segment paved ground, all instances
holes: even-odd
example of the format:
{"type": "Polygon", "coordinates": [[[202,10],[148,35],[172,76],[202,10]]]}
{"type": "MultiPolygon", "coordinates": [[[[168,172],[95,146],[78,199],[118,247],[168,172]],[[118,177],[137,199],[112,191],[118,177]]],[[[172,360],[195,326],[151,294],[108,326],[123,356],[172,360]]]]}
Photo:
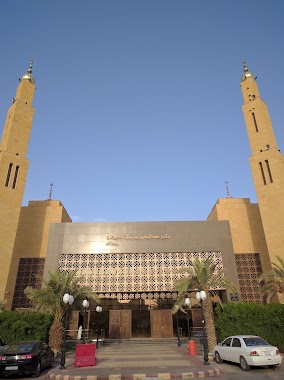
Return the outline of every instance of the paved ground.
{"type": "Polygon", "coordinates": [[[75,354],[68,354],[66,358],[66,369],[59,369],[58,362],[55,368],[46,373],[46,378],[52,380],[139,380],[147,378],[158,378],[166,380],[173,379],[186,379],[212,377],[221,374],[220,367],[214,362],[210,361],[210,365],[203,365],[203,356],[189,356],[186,343],[180,346],[173,342],[168,344],[140,343],[114,343],[107,346],[103,346],[98,349],[96,353],[96,366],[86,367],[75,367],[75,354]]]}
{"type": "Polygon", "coordinates": [[[230,363],[224,363],[220,365],[222,371],[220,375],[214,377],[214,380],[240,380],[238,379],[245,380],[249,380],[253,379],[258,380],[284,380],[284,362],[278,367],[272,370],[267,367],[251,367],[250,371],[246,372],[241,369],[239,365],[230,363]]]}

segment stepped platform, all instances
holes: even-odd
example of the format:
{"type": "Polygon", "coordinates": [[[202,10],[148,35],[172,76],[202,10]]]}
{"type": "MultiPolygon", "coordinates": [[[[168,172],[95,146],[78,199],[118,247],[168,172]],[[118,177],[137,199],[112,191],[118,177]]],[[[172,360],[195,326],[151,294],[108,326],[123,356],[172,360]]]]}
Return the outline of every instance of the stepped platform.
{"type": "Polygon", "coordinates": [[[176,339],[151,339],[109,340],[105,340],[96,351],[96,365],[87,367],[75,367],[75,352],[68,352],[66,356],[66,369],[59,369],[59,359],[57,359],[56,367],[51,370],[47,373],[46,378],[52,380],[149,380],[149,378],[168,380],[172,379],[181,380],[210,377],[216,376],[221,373],[221,369],[214,361],[210,361],[210,365],[204,365],[203,356],[199,354],[192,356],[188,355],[187,339],[181,339],[179,346],[176,339]]]}

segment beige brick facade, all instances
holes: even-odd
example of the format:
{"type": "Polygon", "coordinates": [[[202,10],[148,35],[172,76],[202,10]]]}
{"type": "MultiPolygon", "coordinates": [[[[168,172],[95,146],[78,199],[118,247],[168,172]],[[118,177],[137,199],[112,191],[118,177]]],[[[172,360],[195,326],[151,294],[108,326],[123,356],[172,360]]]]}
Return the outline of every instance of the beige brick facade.
{"type": "Polygon", "coordinates": [[[258,87],[253,74],[248,72],[245,65],[241,84],[241,88],[244,100],[243,112],[252,153],[250,159],[250,163],[262,222],[269,255],[269,261],[275,262],[276,256],[284,257],[284,158],[278,148],[272,125],[267,107],[260,97],[258,87]]]}
{"type": "MultiPolygon", "coordinates": [[[[18,88],[12,105],[9,109],[0,146],[0,299],[7,299],[7,309],[12,308],[14,295],[19,291],[15,291],[17,278],[21,275],[19,267],[20,260],[33,261],[47,259],[44,271],[46,279],[48,269],[53,270],[65,264],[64,258],[77,269],[86,268],[85,261],[89,260],[90,268],[84,269],[89,274],[88,281],[92,281],[95,264],[101,269],[99,259],[106,263],[105,272],[109,273],[108,264],[120,257],[128,260],[127,255],[133,256],[138,263],[138,255],[150,254],[149,263],[160,256],[171,262],[169,271],[174,269],[172,255],[200,255],[204,257],[221,254],[226,275],[240,284],[243,300],[262,302],[255,293],[259,292],[258,282],[259,270],[268,271],[277,256],[284,257],[284,158],[277,146],[267,107],[261,98],[254,76],[245,68],[240,87],[244,98],[243,112],[252,153],[250,163],[259,204],[251,204],[249,198],[236,198],[228,197],[217,200],[206,222],[197,223],[189,222],[118,223],[102,223],[98,224],[82,223],[70,226],[71,219],[60,201],[47,200],[43,201],[30,201],[27,207],[21,207],[28,169],[29,162],[26,157],[34,113],[32,103],[35,87],[31,72],[23,76],[18,88]],[[250,271],[245,270],[251,265],[250,271]],[[65,258],[69,255],[70,261],[65,258]],[[227,244],[223,247],[225,239],[227,244]],[[170,232],[170,238],[166,235],[170,232]]],[[[135,292],[136,280],[126,292],[135,292]]],[[[106,286],[106,276],[102,276],[102,285],[106,286]]],[[[30,271],[24,280],[28,286],[30,271]]],[[[154,285],[160,286],[162,282],[160,278],[154,285]]],[[[35,264],[30,264],[32,273],[35,264]]],[[[98,268],[98,278],[101,273],[98,268]]]]}
{"type": "Polygon", "coordinates": [[[30,201],[27,207],[22,207],[19,220],[14,248],[5,294],[6,292],[7,308],[10,308],[12,304],[18,269],[20,258],[45,258],[49,233],[50,224],[54,223],[71,222],[71,219],[60,201],[50,200],[44,201],[30,201]]]}
{"type": "Polygon", "coordinates": [[[218,199],[207,219],[210,220],[228,220],[230,225],[231,232],[234,251],[235,254],[242,254],[259,253],[263,270],[268,270],[270,267],[268,256],[268,252],[265,238],[260,215],[258,204],[251,204],[249,198],[235,198],[230,197],[226,198],[218,199]]]}
{"type": "Polygon", "coordinates": [[[11,263],[15,239],[25,186],[29,162],[26,157],[34,113],[34,109],[32,103],[35,87],[34,81],[31,75],[31,66],[28,73],[23,76],[16,93],[13,103],[9,109],[6,120],[0,145],[0,269],[0,299],[4,299],[6,285],[11,263]]]}

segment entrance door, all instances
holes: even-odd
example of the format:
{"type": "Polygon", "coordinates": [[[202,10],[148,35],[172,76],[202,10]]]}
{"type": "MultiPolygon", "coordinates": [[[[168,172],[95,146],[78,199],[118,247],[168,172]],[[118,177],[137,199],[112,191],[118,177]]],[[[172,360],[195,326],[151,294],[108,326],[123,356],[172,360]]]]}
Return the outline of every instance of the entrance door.
{"type": "Polygon", "coordinates": [[[112,339],[130,339],[131,335],[131,310],[110,310],[109,313],[109,338],[112,339]]]}
{"type": "Polygon", "coordinates": [[[164,309],[162,310],[152,310],[150,311],[151,323],[151,337],[156,338],[172,338],[173,336],[173,329],[172,314],[170,309],[164,309]]]}
{"type": "Polygon", "coordinates": [[[202,327],[202,317],[201,308],[195,308],[197,309],[192,308],[191,310],[192,314],[192,321],[193,327],[202,327]]]}

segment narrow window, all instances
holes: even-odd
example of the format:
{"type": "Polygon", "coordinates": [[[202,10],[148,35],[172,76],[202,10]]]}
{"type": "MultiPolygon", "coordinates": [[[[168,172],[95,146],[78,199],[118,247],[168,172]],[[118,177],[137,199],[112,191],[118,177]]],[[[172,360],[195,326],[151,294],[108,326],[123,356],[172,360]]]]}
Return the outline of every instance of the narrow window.
{"type": "Polygon", "coordinates": [[[256,114],[252,113],[253,118],[256,131],[257,132],[258,132],[258,128],[256,120],[255,115],[256,114]]]}
{"type": "Polygon", "coordinates": [[[265,160],[267,168],[268,174],[269,174],[270,182],[273,183],[273,180],[269,164],[268,160],[265,160]]]}
{"type": "Polygon", "coordinates": [[[17,181],[18,174],[19,170],[19,166],[16,166],[14,177],[12,188],[15,189],[17,181]]]}
{"type": "Polygon", "coordinates": [[[5,186],[8,187],[10,179],[12,169],[13,165],[14,164],[10,163],[9,166],[6,179],[5,186]]]}
{"type": "Polygon", "coordinates": [[[264,185],[266,185],[266,181],[264,172],[263,167],[261,162],[259,162],[260,167],[263,179],[264,185]]]}

